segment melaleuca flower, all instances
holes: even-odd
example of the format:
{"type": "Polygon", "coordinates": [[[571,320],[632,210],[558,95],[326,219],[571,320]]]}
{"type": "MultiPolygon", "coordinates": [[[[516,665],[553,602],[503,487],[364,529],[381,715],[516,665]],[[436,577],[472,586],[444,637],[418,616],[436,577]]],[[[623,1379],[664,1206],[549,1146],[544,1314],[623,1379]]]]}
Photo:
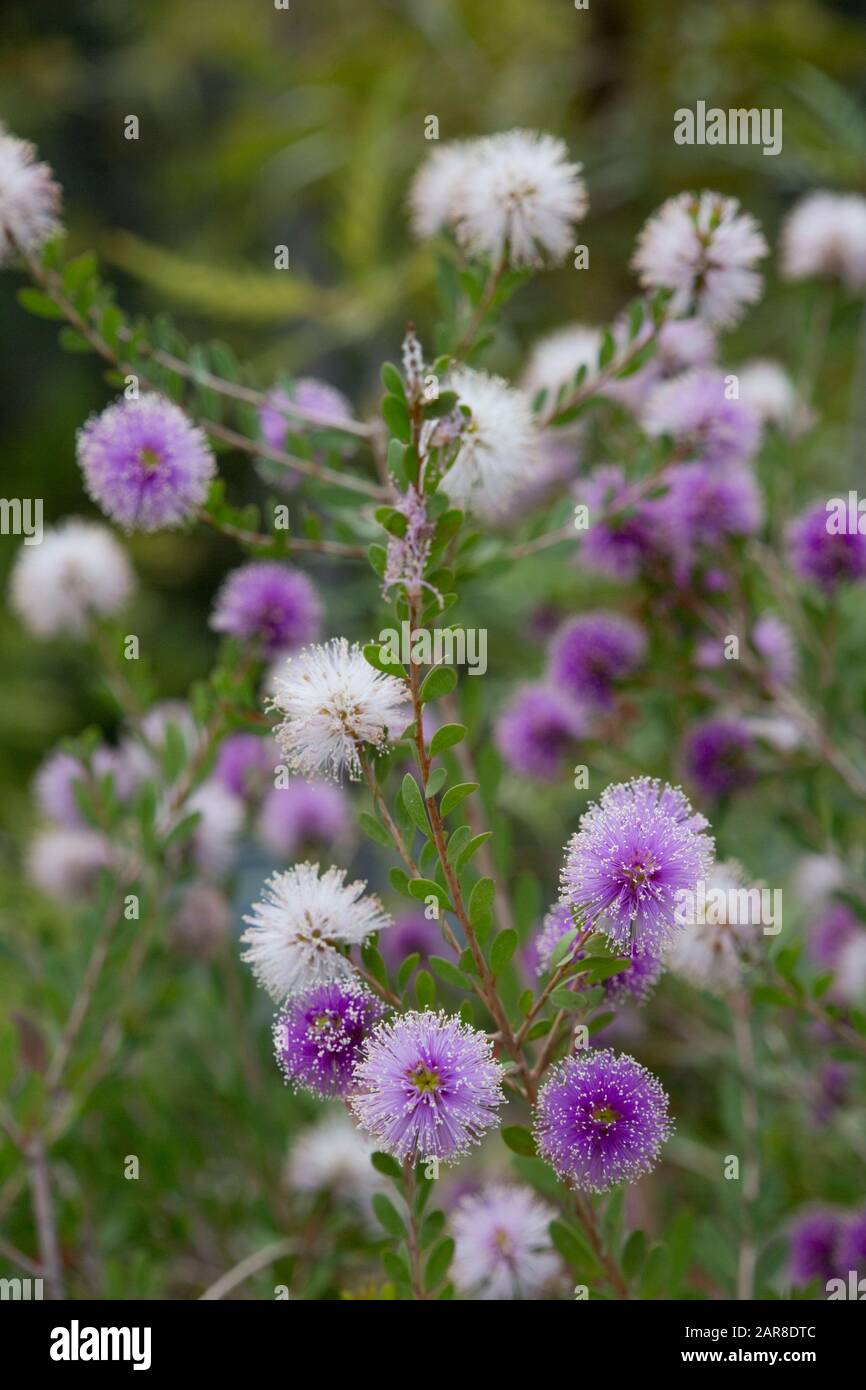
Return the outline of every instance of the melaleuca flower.
{"type": "Polygon", "coordinates": [[[218,955],[228,942],[232,925],[232,914],[229,902],[224,895],[210,883],[198,881],[185,886],[179,905],[169,921],[169,945],[180,954],[200,959],[211,959],[218,955]]]}
{"type": "Polygon", "coordinates": [[[325,774],[337,778],[345,769],[352,778],[359,778],[361,769],[359,750],[364,743],[383,750],[400,735],[411,717],[406,685],[397,678],[377,671],[367,662],[358,644],[350,647],[345,638],[337,638],[324,645],[312,646],[285,664],[282,675],[275,680],[271,709],[284,716],[273,732],[281,753],[291,770],[307,778],[325,774]]]}
{"type": "Polygon", "coordinates": [[[694,914],[687,910],[683,915],[683,928],[670,943],[665,960],[667,967],[697,988],[721,995],[737,989],[743,981],[744,969],[752,953],[756,931],[760,930],[760,921],[740,921],[742,902],[747,916],[751,911],[751,902],[741,866],[732,860],[713,866],[705,887],[705,909],[696,920],[689,920],[694,914]]]}
{"type": "Polygon", "coordinates": [[[829,519],[826,504],[817,503],[795,518],[788,529],[788,548],[790,562],[795,572],[801,579],[815,583],[829,595],[841,584],[862,581],[866,576],[866,537],[857,530],[835,532],[828,529],[829,519]]]}
{"type": "Polygon", "coordinates": [[[791,685],[796,675],[798,667],[798,654],[795,641],[789,628],[775,614],[767,613],[757,619],[752,629],[751,640],[763,663],[763,677],[769,689],[776,690],[791,685]]]}
{"type": "Polygon", "coordinates": [[[428,919],[421,910],[414,912],[410,911],[395,918],[392,929],[381,939],[379,946],[383,959],[390,970],[395,974],[405,959],[414,954],[420,956],[419,964],[426,964],[431,955],[452,956],[451,948],[443,941],[441,930],[436,921],[428,919]]]}
{"type": "Polygon", "coordinates": [[[239,847],[239,840],[244,818],[244,807],[242,802],[226,790],[214,777],[210,777],[197,788],[187,800],[183,809],[183,816],[196,813],[199,818],[192,835],[191,850],[193,861],[204,874],[217,878],[224,876],[234,865],[239,847]]]}
{"type": "Polygon", "coordinates": [[[811,413],[802,401],[792,379],[780,364],[768,359],[752,359],[738,369],[740,398],[757,417],[762,425],[773,427],[790,436],[798,435],[812,423],[811,413]]]}
{"type": "Polygon", "coordinates": [[[576,700],[601,708],[608,708],[612,704],[616,685],[634,673],[642,660],[646,646],[646,638],[641,628],[631,620],[614,613],[586,613],[566,624],[555,636],[550,653],[550,678],[553,685],[576,700]]]}
{"type": "Polygon", "coordinates": [[[839,1248],[843,1235],[844,1226],[841,1214],[828,1209],[814,1208],[799,1215],[793,1225],[790,1233],[789,1276],[795,1285],[805,1285],[816,1279],[824,1282],[839,1274],[839,1248]]]}
{"type": "Polygon", "coordinates": [[[705,879],[712,862],[713,842],[705,833],[707,820],[695,813],[682,791],[645,777],[609,787],[582,817],[578,830],[568,844],[562,878],[562,899],[583,922],[593,922],[621,951],[657,955],[678,928],[676,912],[680,890],[694,891],[699,880],[705,879]]]}
{"type": "Polygon", "coordinates": [[[856,1270],[859,1276],[866,1276],[866,1210],[862,1210],[846,1223],[842,1235],[839,1254],[839,1264],[842,1271],[856,1270]]]}
{"type": "Polygon", "coordinates": [[[494,135],[481,141],[454,194],[451,217],[459,244],[468,255],[517,267],[561,263],[573,249],[575,225],[587,214],[588,198],[580,172],[582,166],[569,162],[566,143],[552,136],[531,131],[515,130],[494,135]]]}
{"type": "Polygon", "coordinates": [[[688,587],[696,566],[728,536],[754,535],[760,528],[763,514],[761,491],[752,472],[745,466],[732,464],[725,467],[700,462],[676,465],[662,475],[666,488],[664,495],[647,503],[642,516],[659,553],[667,559],[677,586],[688,587]]]}
{"type": "Polygon", "coordinates": [[[181,408],[161,395],[146,394],[137,399],[121,399],[90,419],[79,432],[77,442],[78,460],[89,496],[105,513],[128,531],[150,532],[184,525],[204,502],[217,467],[203,431],[189,420],[181,408]]]}
{"type": "Polygon", "coordinates": [[[471,417],[463,423],[456,456],[445,476],[443,486],[453,503],[467,507],[484,519],[495,521],[503,516],[518,489],[532,477],[538,440],[528,397],[499,377],[461,366],[450,375],[447,386],[458,394],[462,406],[468,407],[471,417]]]}
{"type": "Polygon", "coordinates": [[[290,1192],[307,1193],[330,1191],[337,1200],[354,1203],[366,1210],[373,1195],[388,1186],[388,1181],[373,1168],[370,1158],[376,1147],[369,1138],[361,1134],[342,1109],[325,1114],[321,1119],[301,1131],[292,1144],[287,1163],[286,1179],[290,1192]]]}
{"type": "Polygon", "coordinates": [[[264,845],[276,855],[290,860],[303,849],[313,844],[332,846],[347,836],[351,824],[345,791],[329,782],[311,782],[293,778],[284,786],[272,787],[264,799],[256,826],[258,835],[264,845]]]}
{"type": "Polygon", "coordinates": [[[61,191],[53,178],[52,171],[46,163],[36,163],[36,150],[32,144],[14,137],[0,123],[0,266],[9,263],[19,250],[35,254],[59,229],[58,213],[60,208],[61,191]]]}
{"type": "Polygon", "coordinates": [[[224,582],[217,596],[210,623],[214,630],[256,644],[264,655],[272,656],[279,652],[288,654],[314,639],[319,631],[321,606],[316,590],[304,574],[277,562],[253,561],[231,572],[224,582]]]}
{"type": "MultiPolygon", "coordinates": [[[[830,901],[824,907],[810,927],[808,937],[808,952],[817,964],[835,971],[847,946],[861,934],[863,930],[855,914],[844,902],[830,901]]],[[[842,885],[834,881],[832,887],[838,887],[842,885]]]]}
{"type": "Polygon", "coordinates": [[[744,399],[728,399],[725,375],[713,369],[695,368],[660,384],[650,395],[643,416],[644,427],[652,436],[670,435],[689,458],[725,467],[750,460],[760,441],[760,423],[757,415],[744,399]]]}
{"type": "Polygon", "coordinates": [[[494,727],[494,741],[505,762],[519,774],[544,780],[555,780],[562,770],[564,756],[577,740],[587,734],[590,726],[590,718],[585,708],[550,685],[535,683],[520,687],[499,716],[494,727]]]}
{"type": "Polygon", "coordinates": [[[104,836],[90,829],[62,827],[39,831],[30,844],[27,855],[27,876],[43,892],[61,902],[78,901],[88,895],[94,887],[100,871],[112,865],[112,848],[104,836]]]}
{"type": "Polygon", "coordinates": [[[866,285],[866,199],[859,195],[818,191],[802,199],[789,214],[783,227],[781,251],[781,274],[792,281],[814,277],[840,279],[849,290],[858,291],[866,285]]]}
{"type": "Polygon", "coordinates": [[[385,1012],[382,1003],[354,981],[320,985],[288,999],[274,1023],[273,1034],[276,1059],[287,1082],[297,1088],[307,1090],[321,1097],[346,1096],[352,1088],[353,1069],[361,1057],[364,1044],[371,1030],[385,1012]]]}
{"type": "Polygon", "coordinates": [[[408,198],[412,229],[419,239],[427,239],[451,225],[464,179],[472,173],[481,141],[474,140],[450,142],[436,147],[421,166],[413,179],[408,198]]]}
{"type": "Polygon", "coordinates": [[[71,519],[45,531],[40,545],[23,545],[16,556],[10,580],[10,604],[29,632],[39,638],[85,635],[93,619],[116,614],[125,606],[132,594],[135,582],[132,569],[125,552],[107,528],[95,522],[71,519]]]}
{"type": "Polygon", "coordinates": [[[554,409],[560,389],[566,394],[568,386],[574,387],[577,374],[582,367],[586,369],[583,379],[585,383],[597,375],[599,355],[602,344],[602,330],[588,325],[577,324],[554,331],[539,340],[533,347],[521,380],[522,389],[532,398],[543,389],[547,394],[545,409],[554,409]]]}
{"type": "Polygon", "coordinates": [[[275,769],[279,759],[278,750],[270,738],[262,738],[255,734],[240,732],[230,735],[221,742],[213,775],[229,793],[243,801],[257,801],[267,787],[272,787],[275,769]]]}
{"type": "Polygon", "coordinates": [[[497,1108],[504,1101],[501,1085],[503,1069],[493,1056],[491,1041],[485,1034],[442,1012],[425,1011],[407,1013],[377,1025],[354,1075],[358,1088],[349,1101],[362,1127],[374,1137],[379,1147],[401,1160],[436,1157],[445,1162],[460,1157],[489,1129],[498,1123],[497,1108]]]}
{"type": "Polygon", "coordinates": [[[280,451],[284,449],[288,432],[308,428],[312,425],[320,428],[335,427],[354,418],[351,405],[341,391],[327,383],[314,378],[301,377],[294,381],[289,392],[278,386],[268,393],[258,415],[262,437],[271,448],[280,451]]]}
{"type": "Polygon", "coordinates": [[[424,571],[430,552],[435,525],[428,519],[423,495],[411,484],[406,493],[397,503],[395,509],[402,514],[407,522],[402,536],[389,535],[383,584],[383,594],[387,599],[392,588],[401,586],[408,597],[418,597],[425,587],[442,602],[438,591],[424,579],[424,571]]]}
{"type": "Polygon", "coordinates": [[[271,876],[264,885],[264,896],[244,919],[248,926],[241,939],[248,947],[241,958],[250,963],[254,976],[273,998],[281,1000],[292,993],[322,984],[354,978],[353,966],[339,947],[363,944],[370,935],[388,927],[390,922],[377,897],[364,894],[365,882],[345,883],[346,871],[332,867],[320,876],[318,864],[303,863],[271,876]]]}
{"type": "Polygon", "coordinates": [[[755,750],[754,739],[747,724],[735,716],[713,716],[697,723],[688,730],[683,742],[682,757],[685,775],[703,797],[710,799],[730,794],[749,785],[755,778],[754,754],[755,750]]]}
{"type": "Polygon", "coordinates": [[[588,529],[580,533],[579,563],[590,569],[623,581],[635,579],[657,554],[658,545],[657,528],[648,504],[635,498],[635,485],[627,481],[624,471],[616,465],[603,465],[574,485],[574,497],[588,508],[588,529]]]}
{"type": "Polygon", "coordinates": [[[563,1271],[561,1262],[552,1246],[548,1228],[556,1213],[529,1188],[503,1182],[494,1182],[479,1193],[463,1196],[450,1219],[455,1245],[452,1273],[456,1288],[465,1295],[488,1300],[532,1299],[563,1271]]]}
{"type": "Polygon", "coordinates": [[[701,194],[682,193],[666,201],[645,225],[640,233],[632,263],[643,286],[652,289],[665,289],[672,292],[671,313],[697,312],[711,324],[727,327],[738,321],[745,307],[760,299],[763,278],[753,269],[757,261],[767,254],[767,244],[755,219],[741,211],[738,200],[705,190],[701,194]]]}
{"type": "Polygon", "coordinates": [[[663,1143],[671,1136],[672,1124],[668,1114],[668,1098],[658,1080],[632,1057],[607,1050],[591,1050],[571,1056],[557,1066],[539,1093],[535,1121],[535,1134],[540,1155],[552,1166],[561,1179],[578,1189],[601,1192],[623,1181],[635,1181],[653,1168],[663,1143]]]}
{"type": "MultiPolygon", "coordinates": [[[[648,999],[663,970],[663,962],[659,957],[648,952],[631,951],[627,968],[607,977],[602,983],[606,1006],[618,1007],[630,999],[642,1003],[648,999]]],[[[549,972],[554,951],[564,937],[574,929],[574,920],[569,905],[560,902],[547,913],[534,942],[537,974],[541,976],[549,972]]],[[[573,942],[566,951],[559,964],[581,959],[586,953],[573,942]]],[[[567,987],[580,987],[579,979],[566,981],[567,987]]]]}
{"type": "Polygon", "coordinates": [[[76,788],[92,790],[98,781],[111,776],[114,796],[121,802],[128,801],[140,780],[127,747],[117,748],[102,746],[95,750],[87,766],[78,758],[62,751],[56,751],[49,755],[39,767],[34,782],[36,801],[43,816],[58,825],[79,829],[86,824],[76,793],[76,788]]]}

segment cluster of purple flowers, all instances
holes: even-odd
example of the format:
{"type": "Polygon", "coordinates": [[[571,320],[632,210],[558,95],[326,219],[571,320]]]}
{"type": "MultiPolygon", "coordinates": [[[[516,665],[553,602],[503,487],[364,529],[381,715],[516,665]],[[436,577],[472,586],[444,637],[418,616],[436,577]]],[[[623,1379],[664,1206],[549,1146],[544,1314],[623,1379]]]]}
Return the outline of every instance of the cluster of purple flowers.
{"type": "Polygon", "coordinates": [[[570,620],[554,634],[549,653],[547,674],[542,681],[522,686],[498,717],[494,731],[495,744],[509,766],[522,775],[554,781],[562,769],[564,757],[580,739],[591,735],[599,718],[610,713],[620,686],[638,670],[646,650],[646,635],[636,622],[617,613],[591,612],[570,620]]]}
{"type": "Polygon", "coordinates": [[[846,1280],[852,1271],[859,1277],[866,1277],[866,1209],[850,1214],[831,1209],[816,1208],[804,1213],[794,1224],[790,1233],[789,1272],[792,1283],[799,1286],[810,1284],[814,1279],[824,1284],[831,1279],[846,1280]]]}

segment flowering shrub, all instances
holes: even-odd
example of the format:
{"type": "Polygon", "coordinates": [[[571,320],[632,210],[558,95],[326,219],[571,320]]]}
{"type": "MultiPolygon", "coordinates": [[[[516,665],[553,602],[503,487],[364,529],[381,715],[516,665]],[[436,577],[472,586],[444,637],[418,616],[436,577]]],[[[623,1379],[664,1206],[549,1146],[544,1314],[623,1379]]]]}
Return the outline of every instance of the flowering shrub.
{"type": "MultiPolygon", "coordinates": [[[[607,328],[570,324],[535,345],[518,383],[488,370],[492,337],[529,275],[571,258],[593,194],[563,141],[516,130],[435,148],[408,190],[408,222],[441,256],[441,322],[406,329],[397,361],[383,364],[380,416],[363,420],[336,388],[311,378],[258,382],[224,344],[191,345],[173,324],[126,314],[93,255],[66,256],[55,177],[23,141],[0,134],[0,259],[31,282],[18,294],[24,310],[59,323],[62,348],[95,354],[105,368],[106,404],[77,435],[82,488],[103,519],[61,518],[17,554],[8,600],[28,639],[85,643],[117,709],[117,738],[87,732],[48,753],[33,787],[42,823],[29,844],[27,874],[69,917],[75,968],[46,974],[40,1019],[25,1018],[0,1118],[31,1187],[38,1265],[52,1296],[90,1291],[84,1233],[68,1214],[62,1147],[155,1032],[207,960],[222,982],[197,1095],[219,1095],[232,1050],[241,1058],[251,1111],[220,1123],[246,1127],[254,1182],[274,1193],[261,1271],[287,1262],[292,1295],[407,1298],[760,1297],[866,1270],[862,1192],[845,1179],[764,1181],[767,1153],[784,1142],[784,1107],[795,1091],[828,1135],[860,1096],[866,1036],[866,905],[856,851],[866,785],[859,710],[838,692],[835,672],[866,565],[862,532],[830,528],[819,479],[791,513],[783,461],[815,423],[814,404],[775,361],[728,366],[724,334],[760,300],[771,241],[748,210],[716,191],[679,192],[636,231],[636,295],[607,328]],[[126,537],[199,526],[219,532],[238,552],[212,603],[218,662],[180,702],[154,690],[134,627],[136,579],[126,537]],[[522,586],[548,551],[558,556],[524,642],[533,670],[507,681],[501,651],[520,638],[504,617],[488,652],[484,604],[497,584],[522,586]],[[770,799],[779,840],[748,842],[749,797],[770,799]],[[709,1113],[691,1055],[726,1071],[718,1109],[709,1113]],[[257,1134],[255,1105],[278,1089],[283,1074],[276,1134],[257,1134]],[[255,1052],[270,1011],[274,1057],[263,1073],[255,1052]],[[571,585],[589,574],[599,599],[577,610],[571,585]],[[778,880],[794,875],[796,912],[782,914],[778,880]],[[686,1173],[691,1199],[679,1212],[666,1197],[686,1173]]],[[[781,275],[863,291],[866,202],[818,193],[794,208],[782,232],[781,275]]]]}

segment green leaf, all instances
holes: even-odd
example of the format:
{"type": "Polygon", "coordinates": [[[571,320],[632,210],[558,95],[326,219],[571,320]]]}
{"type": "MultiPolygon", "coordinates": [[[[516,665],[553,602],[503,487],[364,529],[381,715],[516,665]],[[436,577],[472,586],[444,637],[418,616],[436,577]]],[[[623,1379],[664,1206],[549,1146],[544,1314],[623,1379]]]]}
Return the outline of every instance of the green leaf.
{"type": "Polygon", "coordinates": [[[498,977],[507,966],[515,952],[518,942],[518,935],[515,929],[507,928],[499,933],[494,939],[490,952],[490,964],[494,977],[498,977]]]}
{"type": "Polygon", "coordinates": [[[381,649],[377,643],[371,643],[363,647],[363,654],[368,663],[375,669],[394,676],[399,679],[405,679],[405,672],[402,666],[388,662],[381,656],[381,649]]]}
{"type": "Polygon", "coordinates": [[[435,999],[435,984],[431,974],[425,969],[420,969],[416,977],[415,984],[415,994],[419,1008],[423,1010],[431,1007],[435,999]]]}
{"type": "Polygon", "coordinates": [[[449,960],[434,955],[429,957],[429,963],[436,975],[446,983],[460,989],[468,989],[469,983],[461,971],[449,960]]]}
{"type": "Polygon", "coordinates": [[[423,1224],[420,1234],[420,1243],[422,1249],[438,1237],[445,1224],[445,1214],[440,1210],[434,1210],[428,1215],[423,1224]]]}
{"type": "Polygon", "coordinates": [[[592,957],[580,962],[580,978],[593,982],[599,982],[630,969],[630,960],[616,959],[609,957],[592,957]]]}
{"type": "Polygon", "coordinates": [[[397,976],[397,986],[399,991],[402,992],[406,985],[413,971],[420,961],[421,957],[419,952],[412,952],[401,964],[397,976]]]}
{"type": "Polygon", "coordinates": [[[380,370],[381,381],[387,393],[405,399],[405,393],[403,379],[397,367],[389,362],[384,362],[380,370]]]}
{"type": "Polygon", "coordinates": [[[389,880],[395,891],[405,896],[411,896],[409,878],[405,871],[395,866],[389,870],[389,880]]]}
{"type": "Polygon", "coordinates": [[[442,908],[447,911],[453,910],[447,891],[437,881],[427,878],[417,878],[409,881],[409,891],[412,897],[422,902],[429,897],[434,897],[442,908]]]}
{"type": "Polygon", "coordinates": [[[404,1223],[392,1202],[383,1194],[379,1193],[373,1196],[372,1203],[374,1212],[380,1223],[389,1234],[397,1238],[405,1238],[406,1232],[404,1223]]]}
{"type": "Polygon", "coordinates": [[[622,1271],[627,1280],[630,1281],[637,1277],[645,1259],[647,1248],[646,1236],[642,1230],[635,1230],[628,1238],[622,1256],[622,1271]]]}
{"type": "Polygon", "coordinates": [[[441,816],[445,817],[467,797],[478,790],[479,783],[469,782],[453,786],[446,792],[441,801],[439,808],[441,816]]]}
{"type": "Polygon", "coordinates": [[[425,795],[428,800],[437,795],[441,790],[447,778],[447,773],[444,768],[440,767],[432,771],[425,788],[425,795]]]}
{"type": "Polygon", "coordinates": [[[371,1154],[371,1165],[380,1173],[397,1181],[402,1181],[402,1169],[393,1157],[381,1151],[376,1151],[371,1154]]]}
{"type": "Polygon", "coordinates": [[[410,444],[412,440],[412,429],[410,415],[403,395],[389,394],[384,397],[381,409],[382,415],[390,434],[405,444],[410,444]]]}
{"type": "Polygon", "coordinates": [[[431,670],[422,684],[420,692],[420,699],[422,704],[438,699],[450,693],[455,687],[457,683],[457,676],[452,666],[438,666],[431,670]]]}
{"type": "Polygon", "coordinates": [[[39,317],[50,319],[64,319],[64,313],[50,296],[36,289],[29,287],[18,289],[17,295],[18,303],[29,312],[39,317]]]}
{"type": "Polygon", "coordinates": [[[411,1288],[411,1276],[406,1258],[402,1253],[389,1249],[382,1251],[382,1261],[389,1278],[397,1285],[411,1288]]]}
{"type": "Polygon", "coordinates": [[[537,1153],[536,1145],[530,1130],[520,1126],[506,1126],[501,1131],[502,1139],[510,1150],[525,1157],[535,1157],[537,1153]]]}
{"type": "Polygon", "coordinates": [[[578,933],[576,926],[566,932],[559,940],[551,953],[548,969],[548,973],[553,973],[566,958],[578,933]]]}
{"type": "Polygon", "coordinates": [[[472,838],[456,859],[455,864],[458,870],[463,868],[482,845],[492,838],[492,832],[488,831],[480,834],[472,838]]]}
{"type": "Polygon", "coordinates": [[[435,731],[430,744],[430,756],[433,757],[462,741],[465,737],[467,732],[466,726],[456,723],[443,725],[435,731]]]}
{"type": "Polygon", "coordinates": [[[430,837],[430,827],[422,794],[414,778],[411,773],[406,773],[401,787],[404,806],[413,823],[426,837],[430,837]]]}
{"type": "Polygon", "coordinates": [[[69,327],[64,327],[59,331],[58,340],[62,349],[71,353],[84,354],[93,352],[93,348],[86,338],[75,330],[69,327]]]}
{"type": "Polygon", "coordinates": [[[573,1012],[579,1012],[583,1010],[585,1002],[581,994],[564,987],[560,987],[553,990],[549,997],[551,1003],[555,1008],[573,1012]]]}
{"type": "Polygon", "coordinates": [[[377,843],[384,847],[389,849],[394,847],[390,835],[384,826],[373,816],[366,812],[360,812],[359,817],[359,824],[366,834],[377,843]]]}
{"type": "Polygon", "coordinates": [[[453,1257],[455,1246],[454,1239],[447,1237],[435,1246],[425,1266],[424,1279],[425,1291],[431,1292],[441,1283],[447,1272],[453,1257]]]}
{"type": "Polygon", "coordinates": [[[580,1232],[574,1226],[554,1219],[549,1226],[550,1235],[554,1246],[567,1263],[574,1269],[583,1272],[596,1266],[596,1260],[589,1246],[580,1232]]]}
{"type": "Polygon", "coordinates": [[[470,894],[468,905],[469,920],[473,926],[491,910],[495,892],[495,884],[491,878],[481,878],[475,883],[470,894]]]}
{"type": "Polygon", "coordinates": [[[372,568],[379,578],[383,578],[384,576],[387,563],[387,551],[381,544],[373,543],[368,548],[368,557],[372,568]]]}

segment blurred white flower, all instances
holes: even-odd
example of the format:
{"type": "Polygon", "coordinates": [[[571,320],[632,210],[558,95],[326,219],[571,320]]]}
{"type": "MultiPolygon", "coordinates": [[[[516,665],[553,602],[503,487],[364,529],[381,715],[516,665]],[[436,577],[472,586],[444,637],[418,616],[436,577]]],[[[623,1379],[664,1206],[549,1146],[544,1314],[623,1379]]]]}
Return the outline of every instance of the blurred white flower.
{"type": "Polygon", "coordinates": [[[632,263],[644,288],[672,290],[671,313],[681,314],[692,308],[712,325],[731,326],[739,320],[745,307],[760,299],[763,281],[753,267],[767,252],[767,244],[755,219],[741,209],[738,201],[707,190],[699,194],[683,193],[669,200],[649,219],[639,235],[632,263]]]}
{"type": "Polygon", "coordinates": [[[550,135],[520,129],[494,135],[478,142],[455,188],[451,216],[458,241],[468,255],[487,259],[496,264],[506,260],[512,266],[540,266],[548,262],[561,263],[574,247],[574,225],[585,216],[589,202],[579,166],[570,162],[565,142],[550,135]]]}
{"type": "Polygon", "coordinates": [[[531,399],[543,388],[548,394],[547,407],[553,406],[559,388],[573,384],[578,371],[583,365],[587,368],[585,381],[597,373],[599,352],[602,344],[602,329],[588,325],[576,324],[558,330],[542,338],[533,346],[521,380],[522,387],[531,399]]]}
{"type": "Polygon", "coordinates": [[[814,277],[838,277],[851,290],[861,290],[866,284],[866,199],[859,195],[819,191],[809,195],[796,204],[784,222],[781,241],[781,273],[785,278],[796,280],[814,277]]]}
{"type": "Polygon", "coordinates": [[[59,229],[58,213],[60,208],[61,190],[54,180],[48,164],[36,162],[36,150],[32,144],[14,137],[0,123],[0,266],[13,259],[17,248],[34,253],[59,229]]]}
{"type": "Polygon", "coordinates": [[[10,581],[10,603],[30,633],[36,637],[83,636],[92,617],[116,614],[125,604],[134,590],[134,575],[125,551],[106,527],[94,522],[72,519],[45,531],[40,545],[22,546],[16,557],[10,581]]]}
{"type": "Polygon", "coordinates": [[[373,1168],[369,1157],[375,1149],[375,1143],[360,1132],[342,1110],[327,1112],[320,1120],[303,1130],[291,1146],[286,1167],[286,1181],[290,1190],[300,1192],[330,1191],[338,1200],[354,1202],[366,1210],[373,1195],[388,1188],[387,1180],[373,1168]]]}
{"type": "Polygon", "coordinates": [[[46,829],[37,833],[30,844],[27,857],[27,874],[31,881],[46,894],[61,901],[78,901],[90,891],[100,870],[108,866],[111,860],[111,848],[107,840],[97,832],[86,828],[76,829],[67,827],[60,829],[46,829]]]}
{"type": "Polygon", "coordinates": [[[792,380],[780,363],[767,359],[752,359],[737,369],[740,399],[745,401],[759,418],[762,424],[774,427],[785,433],[793,436],[803,432],[811,423],[813,417],[800,398],[792,380]]]}
{"type": "Polygon", "coordinates": [[[458,194],[464,179],[472,169],[481,140],[451,142],[436,147],[419,169],[410,187],[409,206],[413,231],[418,238],[426,239],[451,224],[458,194]]]}
{"type": "Polygon", "coordinates": [[[460,436],[460,444],[455,460],[446,474],[443,485],[450,499],[457,505],[467,507],[483,518],[493,521],[503,516],[518,489],[533,478],[537,462],[538,436],[533,419],[529,397],[523,392],[513,388],[502,378],[461,366],[449,376],[448,387],[458,393],[461,404],[469,408],[471,415],[460,436]]]}
{"type": "Polygon", "coordinates": [[[244,804],[223,787],[215,778],[210,777],[185,801],[183,816],[196,812],[201,816],[192,835],[192,852],[195,862],[205,875],[216,879],[224,875],[233,867],[238,847],[238,839],[244,822],[244,804]]]}
{"type": "Polygon", "coordinates": [[[487,1300],[506,1300],[532,1298],[562,1270],[561,1262],[552,1246],[548,1229],[555,1212],[528,1187],[498,1181],[478,1194],[466,1195],[458,1205],[450,1222],[455,1242],[453,1273],[455,1285],[461,1292],[487,1300]]]}
{"type": "Polygon", "coordinates": [[[350,647],[345,638],[336,638],[326,644],[311,646],[285,663],[282,675],[273,681],[274,694],[270,707],[284,716],[273,734],[290,770],[309,778],[319,775],[338,777],[345,769],[353,779],[360,776],[359,746],[366,743],[381,750],[402,733],[410,718],[406,686],[398,678],[381,673],[370,665],[357,644],[350,647]]]}
{"type": "Polygon", "coordinates": [[[861,1008],[866,1004],[866,930],[858,932],[843,948],[836,965],[833,986],[834,997],[845,1003],[857,1006],[861,1008]]]}
{"type": "Polygon", "coordinates": [[[681,927],[668,949],[665,962],[668,969],[686,979],[696,987],[719,995],[732,991],[741,983],[744,963],[759,927],[758,923],[738,921],[740,911],[731,909],[735,894],[745,894],[743,869],[734,860],[715,864],[706,881],[706,916],[713,920],[687,923],[681,927]]]}
{"type": "Polygon", "coordinates": [[[354,977],[352,963],[336,947],[344,945],[360,945],[372,934],[392,925],[377,896],[364,895],[365,882],[345,883],[346,871],[333,866],[320,876],[318,864],[303,863],[271,876],[265,883],[263,900],[255,904],[244,921],[249,924],[241,939],[249,947],[241,957],[250,964],[256,979],[276,1001],[294,992],[336,980],[354,977]]]}

